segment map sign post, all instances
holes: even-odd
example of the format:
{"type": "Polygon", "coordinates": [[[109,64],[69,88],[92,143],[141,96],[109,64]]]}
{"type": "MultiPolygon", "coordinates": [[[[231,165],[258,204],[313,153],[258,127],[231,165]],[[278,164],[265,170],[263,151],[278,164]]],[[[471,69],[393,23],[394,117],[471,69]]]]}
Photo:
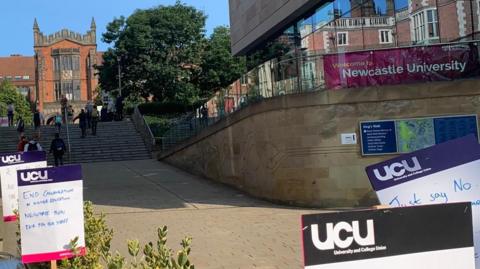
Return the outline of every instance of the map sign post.
{"type": "Polygon", "coordinates": [[[304,264],[306,269],[348,269],[357,268],[380,269],[424,269],[428,268],[443,269],[461,268],[466,269],[474,269],[474,251],[472,235],[472,215],[470,203],[458,203],[456,204],[447,204],[377,210],[369,210],[329,213],[302,216],[302,229],[304,257],[304,264]]]}
{"type": "Polygon", "coordinates": [[[480,269],[480,172],[480,147],[474,134],[465,137],[453,140],[428,148],[407,154],[367,167],[366,172],[381,204],[387,205],[391,207],[397,207],[464,202],[471,202],[472,208],[476,264],[476,268],[480,269]]]}
{"type": "Polygon", "coordinates": [[[53,168],[42,168],[18,171],[20,228],[22,247],[22,262],[27,263],[50,261],[53,268],[57,265],[55,261],[72,257],[77,253],[81,256],[85,254],[84,222],[83,207],[83,186],[81,166],[76,165],[53,168]],[[72,251],[71,241],[76,239],[76,251],[72,251]]]}
{"type": "Polygon", "coordinates": [[[29,169],[45,167],[47,166],[46,153],[42,151],[36,151],[32,152],[25,152],[3,153],[0,154],[0,174],[2,194],[3,218],[4,222],[10,222],[16,220],[15,210],[18,210],[18,195],[17,174],[17,170],[29,169]]]}

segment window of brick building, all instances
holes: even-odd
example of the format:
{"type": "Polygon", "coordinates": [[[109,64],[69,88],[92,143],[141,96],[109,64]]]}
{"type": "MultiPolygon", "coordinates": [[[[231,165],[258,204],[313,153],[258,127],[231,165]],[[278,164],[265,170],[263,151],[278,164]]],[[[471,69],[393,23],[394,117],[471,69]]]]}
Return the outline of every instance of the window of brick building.
{"type": "Polygon", "coordinates": [[[348,45],[348,32],[338,32],[337,35],[337,45],[342,46],[348,45]]]}
{"type": "Polygon", "coordinates": [[[431,40],[438,39],[439,35],[438,34],[438,22],[437,13],[436,9],[426,9],[412,15],[411,20],[412,25],[413,23],[413,37],[414,41],[418,43],[431,40]]]}
{"type": "Polygon", "coordinates": [[[392,34],[392,30],[379,30],[379,43],[382,44],[388,44],[393,42],[392,34]]]}

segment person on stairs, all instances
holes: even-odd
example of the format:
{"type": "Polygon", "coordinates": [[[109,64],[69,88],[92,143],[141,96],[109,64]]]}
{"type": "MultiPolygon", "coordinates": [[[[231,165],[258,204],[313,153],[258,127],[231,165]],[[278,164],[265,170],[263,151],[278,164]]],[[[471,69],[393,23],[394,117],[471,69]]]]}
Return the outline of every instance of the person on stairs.
{"type": "Polygon", "coordinates": [[[94,106],[91,115],[91,129],[92,135],[96,136],[97,126],[97,124],[99,119],[99,115],[96,104],[94,106]]]}
{"type": "Polygon", "coordinates": [[[43,151],[43,149],[38,141],[39,136],[37,135],[39,134],[34,134],[31,140],[26,144],[24,148],[24,152],[35,151],[43,151]]]}
{"type": "Polygon", "coordinates": [[[55,138],[52,140],[49,153],[53,153],[55,164],[56,167],[60,165],[63,165],[63,156],[66,151],[66,146],[64,141],[60,137],[59,133],[55,133],[55,138]]]}
{"type": "Polygon", "coordinates": [[[86,134],[87,124],[87,116],[84,110],[85,109],[81,109],[81,111],[79,115],[77,117],[79,120],[79,128],[80,128],[82,133],[81,138],[85,138],[86,134]]]}
{"type": "Polygon", "coordinates": [[[11,103],[10,102],[7,106],[7,110],[8,124],[9,127],[13,126],[14,120],[14,105],[11,103]]]}
{"type": "Polygon", "coordinates": [[[28,140],[26,136],[21,136],[21,137],[18,144],[17,145],[17,151],[20,152],[24,152],[26,144],[28,144],[28,140]]]}
{"type": "Polygon", "coordinates": [[[17,122],[17,131],[20,138],[22,137],[24,133],[25,125],[23,118],[20,115],[17,122]]]}

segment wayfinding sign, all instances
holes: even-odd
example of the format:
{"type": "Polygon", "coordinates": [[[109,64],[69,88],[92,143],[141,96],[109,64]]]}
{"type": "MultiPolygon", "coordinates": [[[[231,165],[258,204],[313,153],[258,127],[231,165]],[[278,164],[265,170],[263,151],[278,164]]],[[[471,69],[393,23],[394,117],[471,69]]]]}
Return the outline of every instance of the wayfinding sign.
{"type": "Polygon", "coordinates": [[[384,210],[370,210],[309,215],[302,216],[302,229],[304,253],[304,263],[306,269],[345,269],[358,268],[381,269],[423,269],[427,268],[446,269],[458,268],[467,269],[475,269],[472,233],[472,215],[470,202],[458,204],[445,204],[415,207],[395,208],[384,210]]]}
{"type": "Polygon", "coordinates": [[[22,248],[22,262],[30,263],[65,259],[73,256],[71,241],[77,238],[77,252],[82,256],[85,252],[83,201],[83,186],[81,166],[76,165],[53,168],[42,168],[18,171],[20,225],[22,248]]]}
{"type": "Polygon", "coordinates": [[[471,134],[478,136],[477,115],[460,115],[458,116],[436,117],[404,119],[373,121],[365,121],[360,123],[362,155],[374,155],[389,154],[406,153],[418,150],[471,134]]]}
{"type": "MultiPolygon", "coordinates": [[[[476,268],[480,269],[480,172],[480,147],[474,134],[462,138],[453,140],[428,148],[407,154],[367,167],[366,172],[381,204],[387,205],[391,207],[400,207],[433,204],[440,204],[462,202],[469,202],[472,206],[474,239],[476,254],[476,268]]],[[[463,268],[457,266],[451,268],[463,268]]]]}
{"type": "Polygon", "coordinates": [[[42,151],[36,151],[32,152],[22,152],[0,153],[0,175],[2,195],[3,216],[4,222],[16,221],[16,216],[13,211],[18,209],[18,195],[17,174],[17,170],[45,167],[47,166],[46,153],[42,151]]]}

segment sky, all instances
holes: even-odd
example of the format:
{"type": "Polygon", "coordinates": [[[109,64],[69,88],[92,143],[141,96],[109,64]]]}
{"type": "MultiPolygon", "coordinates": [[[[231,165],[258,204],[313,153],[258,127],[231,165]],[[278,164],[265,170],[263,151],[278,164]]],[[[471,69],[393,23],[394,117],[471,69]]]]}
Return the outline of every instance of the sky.
{"type": "MultiPolygon", "coordinates": [[[[34,18],[37,18],[40,29],[46,35],[54,33],[64,28],[84,34],[89,30],[92,17],[96,19],[97,31],[97,39],[98,51],[104,51],[109,47],[101,41],[101,34],[105,31],[106,25],[116,17],[123,16],[128,17],[137,9],[144,9],[162,5],[174,4],[176,0],[14,0],[1,0],[0,31],[0,56],[8,56],[12,54],[19,54],[27,56],[33,55],[33,26],[34,18]]],[[[206,25],[208,35],[217,26],[229,24],[228,0],[181,0],[187,4],[192,5],[205,12],[208,17],[206,25]]]]}

